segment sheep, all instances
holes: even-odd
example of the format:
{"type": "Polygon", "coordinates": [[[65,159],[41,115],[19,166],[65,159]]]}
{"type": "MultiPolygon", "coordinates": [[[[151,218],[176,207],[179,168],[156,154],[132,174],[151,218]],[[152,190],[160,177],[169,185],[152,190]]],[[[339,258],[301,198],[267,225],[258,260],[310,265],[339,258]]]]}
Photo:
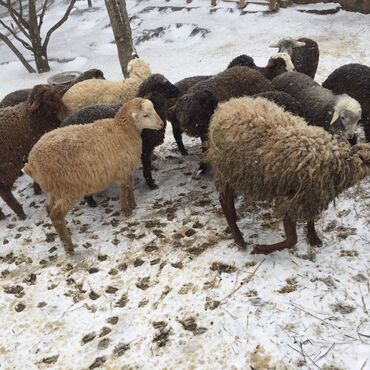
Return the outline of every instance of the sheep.
{"type": "MultiPolygon", "coordinates": [[[[43,134],[58,127],[63,118],[68,114],[67,109],[63,103],[59,94],[55,87],[48,85],[35,85],[29,96],[27,102],[23,102],[16,106],[0,109],[0,196],[4,201],[17,215],[21,219],[25,219],[26,216],[20,203],[16,200],[11,191],[11,188],[15,181],[20,175],[28,154],[32,147],[43,134]]],[[[40,188],[34,183],[35,193],[40,193],[40,188]]],[[[0,210],[0,219],[6,218],[4,213],[0,210]]]]}
{"type": "Polygon", "coordinates": [[[164,125],[150,101],[142,98],[134,98],[122,106],[113,119],[103,119],[84,125],[76,125],[59,128],[42,136],[30,152],[23,171],[34,179],[47,194],[46,210],[64,246],[66,253],[74,254],[74,249],[70,234],[66,226],[65,215],[82,196],[92,194],[100,191],[113,182],[119,183],[120,189],[121,208],[126,217],[131,214],[136,205],[133,191],[132,174],[135,168],[139,165],[142,147],[141,133],[144,128],[157,129],[162,129],[164,125]]]}
{"type": "MultiPolygon", "coordinates": [[[[69,83],[57,85],[54,85],[59,92],[62,97],[68,89],[75,84],[82,81],[89,79],[105,79],[102,71],[98,69],[91,69],[84,72],[77,77],[69,83]]],[[[0,103],[0,108],[14,106],[18,104],[27,100],[30,93],[32,89],[21,89],[10,93],[3,98],[0,103]]]]}
{"type": "Polygon", "coordinates": [[[361,105],[362,109],[362,122],[364,126],[366,141],[370,142],[370,66],[354,63],[342,66],[332,72],[322,85],[325,88],[329,89],[336,94],[347,94],[358,101],[361,105]]]}
{"type": "Polygon", "coordinates": [[[219,200],[234,239],[239,246],[245,247],[244,239],[236,223],[236,213],[234,203],[234,192],[241,192],[249,201],[262,201],[274,204],[274,212],[277,217],[282,217],[287,240],[276,244],[256,246],[252,252],[266,254],[286,248],[293,248],[297,241],[296,224],[298,220],[307,222],[307,237],[310,245],[321,245],[321,241],[316,232],[314,222],[323,210],[343,191],[370,174],[370,144],[357,144],[353,146],[335,140],[320,127],[308,126],[303,119],[285,111],[274,103],[262,98],[243,97],[229,101],[219,105],[212,118],[209,131],[209,146],[205,160],[210,163],[213,169],[215,185],[220,195],[219,200]]]}
{"type": "MultiPolygon", "coordinates": [[[[248,67],[238,66],[228,69],[209,79],[198,83],[190,88],[186,94],[179,98],[174,108],[176,112],[176,116],[181,125],[181,129],[190,136],[201,138],[203,152],[205,149],[208,136],[208,128],[210,119],[218,102],[226,101],[233,97],[238,97],[246,95],[253,95],[257,93],[273,90],[272,83],[259,72],[248,67]]],[[[200,173],[205,173],[208,168],[202,161],[199,168],[200,173]]]]}
{"type": "Polygon", "coordinates": [[[361,106],[356,100],[345,94],[341,95],[336,95],[329,90],[324,88],[305,74],[297,72],[286,72],[274,78],[272,84],[276,90],[283,91],[289,94],[298,100],[303,106],[305,113],[305,119],[309,124],[320,126],[340,139],[352,139],[355,133],[359,119],[361,118],[361,106]]]}
{"type": "Polygon", "coordinates": [[[304,110],[302,104],[294,98],[288,94],[284,92],[280,91],[269,91],[261,93],[251,96],[254,98],[261,97],[271,101],[283,108],[287,111],[291,113],[300,117],[304,118],[304,110]]]}
{"type": "MultiPolygon", "coordinates": [[[[137,93],[137,97],[143,97],[151,100],[157,113],[166,125],[168,101],[179,94],[179,89],[171,83],[161,74],[153,74],[142,82],[137,93]]],[[[152,177],[151,170],[151,160],[154,148],[163,143],[165,134],[165,127],[160,131],[147,130],[143,130],[142,134],[143,146],[142,158],[143,170],[143,175],[149,187],[152,189],[158,188],[152,177]]],[[[109,118],[113,118],[121,105],[113,104],[111,105],[97,105],[86,107],[76,112],[63,121],[61,127],[72,124],[77,124],[90,123],[98,119],[109,118]]],[[[94,199],[90,197],[85,199],[90,206],[96,206],[94,199]]]]}
{"type": "Polygon", "coordinates": [[[287,37],[280,40],[275,44],[270,45],[271,48],[278,48],[278,51],[288,53],[291,57],[291,59],[296,71],[303,73],[309,76],[314,79],[317,69],[319,61],[319,49],[318,45],[314,40],[307,38],[300,38],[296,40],[289,37],[287,37]]]}
{"type": "MultiPolygon", "coordinates": [[[[189,88],[202,81],[204,81],[215,76],[213,75],[201,75],[199,76],[187,77],[175,83],[175,85],[179,90],[179,94],[177,98],[169,101],[169,107],[173,107],[176,103],[179,98],[186,93],[189,88]]],[[[176,114],[173,109],[169,109],[167,113],[167,119],[171,122],[173,134],[175,140],[177,144],[179,150],[182,155],[188,155],[182,140],[182,133],[179,122],[176,117],[176,114]]],[[[236,57],[228,64],[227,69],[237,66],[244,66],[252,68],[256,68],[253,58],[247,55],[243,54],[236,57]]]]}
{"type": "Polygon", "coordinates": [[[149,66],[144,60],[137,58],[130,61],[127,68],[129,74],[129,78],[120,81],[100,80],[88,80],[78,83],[70,88],[63,97],[63,101],[72,113],[84,107],[97,104],[101,104],[124,103],[135,97],[140,84],[150,75],[150,70],[149,66]]]}

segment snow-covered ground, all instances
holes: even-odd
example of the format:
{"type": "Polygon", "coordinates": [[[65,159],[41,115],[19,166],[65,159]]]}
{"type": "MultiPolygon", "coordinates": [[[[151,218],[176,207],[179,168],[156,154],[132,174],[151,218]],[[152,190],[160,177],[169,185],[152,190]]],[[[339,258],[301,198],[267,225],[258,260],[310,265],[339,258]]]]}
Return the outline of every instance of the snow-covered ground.
{"type": "MultiPolygon", "coordinates": [[[[66,217],[78,248],[74,257],[66,256],[43,208],[44,196],[33,196],[29,178],[21,176],[15,186],[14,193],[24,206],[28,219],[19,221],[1,201],[0,205],[8,216],[0,225],[0,369],[84,369],[88,368],[127,369],[370,369],[370,229],[370,187],[368,179],[344,194],[322,216],[317,225],[325,246],[310,251],[304,235],[304,225],[299,225],[299,242],[293,251],[276,252],[268,256],[250,255],[248,251],[239,251],[229,235],[210,175],[197,180],[190,176],[196,170],[200,148],[198,140],[185,139],[191,155],[185,158],[179,155],[169,126],[166,141],[157,151],[155,179],[161,187],[153,192],[148,190],[138,169],[135,184],[138,207],[129,219],[120,214],[117,189],[112,187],[98,195],[99,206],[94,210],[81,203],[66,217]]],[[[127,8],[133,19],[133,34],[136,40],[155,31],[161,35],[137,44],[138,54],[149,62],[154,72],[164,73],[173,83],[186,76],[215,73],[224,69],[232,58],[243,53],[253,56],[259,65],[264,65],[274,51],[267,46],[283,36],[307,36],[318,41],[321,53],[317,79],[320,83],[334,69],[351,61],[370,65],[370,16],[341,11],[332,15],[319,15],[297,12],[305,6],[288,7],[275,14],[254,13],[242,15],[233,3],[221,3],[217,11],[210,13],[209,1],[130,1],[127,8]],[[200,31],[191,36],[193,29],[200,31]]],[[[86,1],[79,1],[69,20],[51,39],[49,55],[52,60],[68,59],[66,63],[51,61],[52,72],[41,75],[28,74],[7,48],[0,43],[0,97],[13,90],[45,82],[49,75],[62,71],[101,68],[109,79],[119,79],[121,75],[112,33],[103,0],[93,0],[94,8],[86,11],[86,1]]],[[[239,225],[249,244],[276,242],[283,236],[280,221],[272,218],[270,209],[245,203],[238,199],[239,225]]],[[[45,22],[46,29],[63,13],[64,2],[55,2],[45,22]]]]}

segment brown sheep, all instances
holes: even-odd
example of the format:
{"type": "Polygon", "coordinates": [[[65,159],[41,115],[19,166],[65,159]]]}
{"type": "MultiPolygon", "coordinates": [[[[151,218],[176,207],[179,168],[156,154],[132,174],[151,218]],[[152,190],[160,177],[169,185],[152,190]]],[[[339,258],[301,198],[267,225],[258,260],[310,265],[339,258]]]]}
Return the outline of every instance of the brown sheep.
{"type": "MultiPolygon", "coordinates": [[[[72,81],[66,84],[54,85],[59,92],[62,97],[70,87],[77,83],[85,80],[94,78],[97,79],[105,79],[102,71],[98,69],[91,69],[82,73],[72,81]]],[[[21,89],[10,93],[3,98],[0,102],[0,108],[14,106],[18,104],[27,100],[30,93],[32,89],[21,89]]]]}
{"type": "MultiPolygon", "coordinates": [[[[11,192],[11,188],[15,181],[21,173],[22,168],[32,147],[43,134],[58,127],[63,119],[67,116],[67,109],[62,102],[60,95],[54,86],[46,85],[36,85],[32,90],[27,101],[16,106],[0,109],[0,196],[15,213],[22,219],[26,217],[21,205],[15,198],[11,192]]],[[[0,220],[6,216],[0,209],[0,220]]],[[[39,192],[38,186],[35,186],[35,192],[39,192]]]]}
{"type": "Polygon", "coordinates": [[[139,166],[142,148],[142,140],[140,135],[143,129],[148,128],[157,130],[162,129],[164,125],[154,108],[152,103],[147,99],[135,98],[123,105],[114,118],[99,120],[89,124],[69,126],[57,129],[43,136],[32,149],[23,170],[34,179],[47,194],[46,210],[63,243],[67,253],[74,254],[74,249],[70,235],[65,222],[65,215],[81,197],[93,194],[106,188],[110,183],[115,182],[120,185],[121,208],[125,215],[130,215],[136,205],[133,191],[132,172],[139,166]]]}
{"type": "Polygon", "coordinates": [[[302,118],[293,115],[266,99],[245,97],[231,100],[219,105],[212,118],[209,133],[209,147],[206,160],[210,162],[213,169],[216,187],[220,194],[220,202],[235,241],[239,246],[246,246],[243,237],[236,223],[236,213],[234,203],[234,191],[241,192],[250,201],[263,201],[274,204],[275,215],[282,218],[287,239],[277,244],[256,246],[252,252],[265,254],[278,250],[294,247],[297,241],[296,225],[297,221],[307,221],[307,236],[311,245],[322,245],[315,230],[314,221],[340,193],[370,174],[370,144],[359,144],[352,146],[346,143],[338,142],[320,127],[308,126],[302,118]]]}

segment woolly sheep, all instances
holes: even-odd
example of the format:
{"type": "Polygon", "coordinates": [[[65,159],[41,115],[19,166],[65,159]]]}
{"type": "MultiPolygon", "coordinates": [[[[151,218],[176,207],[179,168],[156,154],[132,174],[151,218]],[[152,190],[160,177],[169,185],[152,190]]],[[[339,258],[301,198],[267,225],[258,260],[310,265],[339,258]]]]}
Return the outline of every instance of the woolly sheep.
{"type": "Polygon", "coordinates": [[[66,227],[65,216],[75,202],[83,196],[92,194],[100,191],[113,182],[119,183],[120,188],[121,208],[125,215],[130,215],[136,205],[133,191],[132,176],[133,171],[138,165],[140,161],[142,142],[140,135],[144,128],[159,129],[163,128],[163,123],[155,111],[152,103],[148,99],[136,98],[131,100],[123,106],[113,119],[99,120],[89,124],[63,127],[46,134],[38,141],[29,154],[28,161],[22,170],[32,177],[47,194],[46,210],[53,224],[63,243],[67,253],[74,254],[74,249],[70,234],[66,227]]]}
{"type": "Polygon", "coordinates": [[[332,72],[322,85],[324,87],[331,90],[336,94],[347,94],[358,101],[361,105],[362,111],[362,121],[364,128],[367,142],[370,142],[370,66],[354,63],[342,66],[332,72]]]}
{"type": "MultiPolygon", "coordinates": [[[[61,121],[67,114],[67,109],[64,105],[58,92],[55,87],[48,85],[36,85],[29,95],[27,102],[23,102],[16,106],[0,109],[0,196],[17,215],[21,220],[26,217],[21,204],[16,200],[11,191],[11,188],[15,181],[20,175],[28,154],[32,147],[43,134],[58,127],[61,121]]],[[[36,193],[40,192],[39,188],[35,183],[34,188],[36,193]]],[[[5,218],[4,213],[0,210],[0,219],[5,218]]]]}
{"type": "MultiPolygon", "coordinates": [[[[213,75],[198,76],[188,77],[183,79],[175,83],[175,85],[179,90],[179,94],[177,98],[169,101],[169,107],[174,106],[179,98],[187,92],[189,88],[200,82],[204,81],[215,76],[213,75]]],[[[179,150],[182,155],[189,155],[183,143],[182,137],[182,133],[180,123],[176,118],[176,114],[173,109],[169,109],[167,113],[167,119],[171,122],[173,134],[175,140],[177,144],[179,150]]],[[[247,55],[243,54],[236,57],[231,61],[227,67],[227,69],[237,66],[244,66],[252,68],[256,68],[253,58],[247,55]]]]}
{"type": "Polygon", "coordinates": [[[87,80],[76,84],[69,89],[64,96],[63,101],[72,113],[84,107],[97,104],[101,104],[124,103],[135,97],[139,86],[150,74],[150,69],[147,63],[141,59],[132,59],[128,64],[127,69],[129,73],[129,78],[120,81],[100,80],[87,80]]]}
{"type": "MultiPolygon", "coordinates": [[[[257,93],[274,90],[271,82],[267,79],[259,72],[251,68],[237,66],[226,70],[205,81],[200,82],[189,89],[187,93],[178,100],[175,107],[176,116],[181,125],[181,129],[190,136],[201,138],[203,151],[205,150],[208,133],[209,120],[218,102],[226,101],[233,97],[238,97],[248,95],[253,95],[257,93]]],[[[207,170],[207,166],[202,161],[199,169],[202,174],[207,170]]]]}
{"type": "MultiPolygon", "coordinates": [[[[59,92],[62,97],[68,89],[75,84],[82,81],[93,78],[98,79],[104,79],[104,75],[102,71],[98,69],[91,69],[84,72],[77,77],[72,82],[65,84],[58,85],[54,85],[59,92]]],[[[18,104],[27,100],[30,93],[32,89],[21,89],[10,93],[4,97],[0,103],[0,108],[14,106],[18,104]]]]}
{"type": "Polygon", "coordinates": [[[352,139],[355,133],[359,119],[361,118],[361,106],[356,100],[345,94],[341,95],[336,95],[329,90],[324,88],[305,74],[297,72],[286,72],[273,79],[272,84],[276,90],[283,91],[289,94],[298,100],[303,106],[305,113],[305,118],[309,124],[321,126],[336,137],[346,139],[352,139]]]}
{"type": "Polygon", "coordinates": [[[370,174],[370,144],[349,145],[335,140],[320,127],[308,126],[304,120],[285,111],[274,103],[262,98],[242,97],[219,105],[212,118],[209,133],[209,149],[205,158],[213,168],[216,187],[220,194],[220,202],[234,239],[237,244],[244,247],[245,243],[242,235],[236,223],[236,213],[234,203],[234,191],[243,193],[249,201],[263,201],[273,204],[276,217],[282,217],[287,240],[271,245],[260,245],[255,247],[253,252],[266,254],[281,249],[294,247],[297,241],[296,221],[307,221],[307,237],[311,245],[320,245],[321,242],[315,230],[314,221],[337,195],[370,174]]]}
{"type": "Polygon", "coordinates": [[[317,42],[311,39],[307,38],[300,38],[296,40],[289,37],[287,37],[280,40],[275,44],[271,44],[270,47],[279,49],[279,52],[284,52],[289,54],[296,71],[303,73],[309,76],[313,79],[316,73],[319,61],[319,48],[317,42]]]}
{"type": "MultiPolygon", "coordinates": [[[[157,113],[166,125],[168,101],[177,96],[179,92],[178,88],[171,83],[161,74],[153,74],[142,82],[138,90],[137,96],[151,100],[157,113]]],[[[151,172],[151,164],[153,151],[155,147],[163,143],[165,134],[165,127],[160,130],[143,130],[142,134],[143,146],[142,158],[143,170],[143,175],[149,187],[153,189],[158,187],[153,180],[151,172]]],[[[109,118],[113,118],[121,105],[113,104],[111,105],[97,105],[86,107],[76,112],[63,121],[61,127],[72,124],[77,124],[90,123],[98,119],[109,118]]],[[[96,206],[95,201],[90,197],[86,199],[90,206],[96,206]]]]}

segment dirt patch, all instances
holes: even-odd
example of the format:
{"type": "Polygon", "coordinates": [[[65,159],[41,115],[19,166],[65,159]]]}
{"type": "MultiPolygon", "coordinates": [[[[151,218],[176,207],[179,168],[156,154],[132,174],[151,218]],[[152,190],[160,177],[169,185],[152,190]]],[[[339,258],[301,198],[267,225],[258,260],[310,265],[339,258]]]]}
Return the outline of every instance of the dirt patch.
{"type": "Polygon", "coordinates": [[[152,324],[155,329],[157,329],[157,331],[154,336],[152,342],[155,343],[158,348],[165,347],[169,340],[170,335],[172,331],[171,327],[167,327],[167,323],[163,321],[159,321],[157,322],[153,322],[152,324]]]}
{"type": "Polygon", "coordinates": [[[283,287],[277,291],[277,292],[281,294],[285,294],[293,292],[297,289],[297,283],[296,278],[288,278],[286,281],[287,284],[283,287]]]}
{"type": "Polygon", "coordinates": [[[206,332],[208,329],[204,327],[198,327],[194,317],[189,317],[182,320],[178,319],[177,320],[182,326],[184,330],[189,331],[190,331],[195,335],[200,335],[206,332]]]}
{"type": "Polygon", "coordinates": [[[227,263],[219,262],[213,262],[210,268],[212,272],[213,271],[216,271],[220,273],[232,273],[236,271],[237,269],[235,266],[226,264],[227,263]]]}
{"type": "Polygon", "coordinates": [[[335,303],[337,304],[330,305],[330,306],[333,311],[334,312],[338,312],[342,314],[349,314],[353,312],[356,308],[352,306],[344,304],[345,303],[335,303]]]}

